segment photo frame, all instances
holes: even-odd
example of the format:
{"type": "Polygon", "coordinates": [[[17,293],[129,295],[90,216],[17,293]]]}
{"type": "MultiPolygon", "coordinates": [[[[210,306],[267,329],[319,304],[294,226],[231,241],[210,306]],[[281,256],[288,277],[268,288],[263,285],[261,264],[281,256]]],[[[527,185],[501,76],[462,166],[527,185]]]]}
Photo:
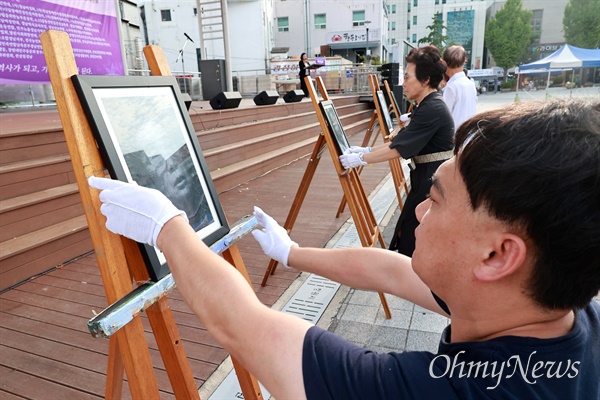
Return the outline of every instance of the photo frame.
{"type": "Polygon", "coordinates": [[[336,147],[338,151],[338,155],[342,155],[344,152],[350,148],[349,142],[334,105],[331,100],[320,101],[320,106],[326,121],[332,134],[333,139],[334,138],[336,147]]]}
{"type": "Polygon", "coordinates": [[[393,133],[394,129],[390,114],[388,108],[383,91],[379,90],[377,92],[376,90],[378,104],[385,123],[385,128],[387,131],[385,136],[388,136],[393,133]]]}
{"type": "MultiPolygon", "coordinates": [[[[180,209],[186,212],[191,226],[205,243],[210,246],[229,232],[229,227],[192,124],[177,83],[174,77],[108,76],[74,75],[72,80],[106,166],[112,178],[160,190],[180,209]]],[[[140,243],[141,252],[152,280],[156,282],[170,272],[164,256],[159,249],[140,243]]]]}

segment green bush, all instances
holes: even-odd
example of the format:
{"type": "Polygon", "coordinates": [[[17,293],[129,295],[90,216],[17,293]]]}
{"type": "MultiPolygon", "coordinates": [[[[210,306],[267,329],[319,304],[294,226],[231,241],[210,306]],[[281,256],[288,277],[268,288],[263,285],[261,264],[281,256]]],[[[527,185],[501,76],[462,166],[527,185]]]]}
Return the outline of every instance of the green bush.
{"type": "Polygon", "coordinates": [[[515,89],[517,81],[514,79],[502,83],[501,86],[502,89],[515,89]]]}
{"type": "Polygon", "coordinates": [[[561,85],[564,81],[564,79],[562,75],[560,76],[554,77],[552,81],[554,85],[561,85]]]}

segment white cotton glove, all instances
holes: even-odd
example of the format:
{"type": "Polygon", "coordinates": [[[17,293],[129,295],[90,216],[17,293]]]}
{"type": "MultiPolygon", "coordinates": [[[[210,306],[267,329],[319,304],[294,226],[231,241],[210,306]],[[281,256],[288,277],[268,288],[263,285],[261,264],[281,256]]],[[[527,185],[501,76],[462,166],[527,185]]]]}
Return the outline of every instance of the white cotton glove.
{"type": "Polygon", "coordinates": [[[368,163],[363,160],[364,153],[351,153],[348,151],[339,157],[340,162],[345,169],[368,165],[368,163]]]}
{"type": "Polygon", "coordinates": [[[400,121],[403,122],[407,122],[411,117],[411,113],[405,113],[407,114],[402,114],[400,117],[400,121]]]}
{"type": "Polygon", "coordinates": [[[101,191],[99,197],[102,204],[100,212],[107,217],[106,228],[114,233],[122,235],[135,241],[157,247],[156,241],[164,224],[176,216],[181,216],[187,221],[187,215],[182,211],[177,209],[166,196],[159,191],[124,182],[91,176],[88,180],[90,186],[101,191]]]}
{"type": "Polygon", "coordinates": [[[291,240],[286,230],[260,208],[255,206],[254,213],[260,226],[262,226],[262,229],[256,229],[251,232],[260,245],[264,253],[284,266],[289,269],[288,262],[288,257],[292,246],[298,246],[298,244],[291,240]]]}
{"type": "Polygon", "coordinates": [[[368,153],[372,151],[370,147],[351,146],[347,151],[349,153],[368,153]]]}

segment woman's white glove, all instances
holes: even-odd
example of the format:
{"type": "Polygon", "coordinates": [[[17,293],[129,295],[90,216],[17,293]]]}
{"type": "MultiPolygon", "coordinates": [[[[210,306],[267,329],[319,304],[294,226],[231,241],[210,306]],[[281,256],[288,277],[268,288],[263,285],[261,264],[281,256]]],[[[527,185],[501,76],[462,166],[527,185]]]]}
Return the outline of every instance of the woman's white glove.
{"type": "Polygon", "coordinates": [[[252,234],[260,245],[264,253],[284,266],[289,269],[288,262],[288,257],[292,246],[298,246],[298,244],[291,240],[286,230],[260,208],[256,206],[254,208],[254,214],[259,224],[263,228],[253,230],[252,234]]]}
{"type": "Polygon", "coordinates": [[[369,164],[363,160],[363,158],[365,153],[351,153],[347,151],[342,155],[338,157],[342,165],[345,169],[353,168],[361,166],[366,166],[369,164]]]}
{"type": "Polygon", "coordinates": [[[352,153],[368,153],[372,151],[370,147],[351,146],[347,151],[347,152],[352,153]]]}
{"type": "Polygon", "coordinates": [[[164,224],[176,216],[181,216],[188,221],[186,214],[175,207],[167,197],[158,190],[143,187],[133,184],[104,178],[92,177],[87,180],[90,186],[101,191],[99,197],[102,204],[100,211],[107,219],[106,226],[111,232],[125,236],[135,241],[157,247],[156,241],[164,224]]]}
{"type": "Polygon", "coordinates": [[[403,122],[407,122],[411,117],[411,113],[405,113],[407,114],[402,114],[400,117],[400,121],[403,122]]]}

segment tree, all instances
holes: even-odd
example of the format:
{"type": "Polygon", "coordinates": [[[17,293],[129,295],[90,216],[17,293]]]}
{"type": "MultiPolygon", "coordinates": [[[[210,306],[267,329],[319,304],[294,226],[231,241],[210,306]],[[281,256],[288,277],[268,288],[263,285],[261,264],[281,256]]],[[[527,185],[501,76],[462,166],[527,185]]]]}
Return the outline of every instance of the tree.
{"type": "Polygon", "coordinates": [[[563,28],[565,35],[565,39],[568,44],[578,47],[587,48],[596,48],[600,47],[600,1],[596,0],[570,0],[565,8],[563,20],[563,28]]]}
{"type": "Polygon", "coordinates": [[[504,78],[506,81],[507,70],[515,65],[518,59],[526,53],[527,47],[531,41],[531,20],[532,12],[527,10],[522,10],[522,0],[508,0],[502,9],[498,11],[494,17],[487,23],[485,31],[485,38],[486,46],[492,55],[497,65],[504,69],[504,78]]]}
{"type": "Polygon", "coordinates": [[[418,44],[421,45],[422,43],[429,44],[436,46],[440,51],[440,53],[443,53],[448,36],[445,36],[443,33],[447,27],[443,25],[443,21],[442,16],[439,12],[432,17],[433,21],[431,25],[427,26],[427,28],[430,32],[429,35],[418,40],[418,44]]]}

